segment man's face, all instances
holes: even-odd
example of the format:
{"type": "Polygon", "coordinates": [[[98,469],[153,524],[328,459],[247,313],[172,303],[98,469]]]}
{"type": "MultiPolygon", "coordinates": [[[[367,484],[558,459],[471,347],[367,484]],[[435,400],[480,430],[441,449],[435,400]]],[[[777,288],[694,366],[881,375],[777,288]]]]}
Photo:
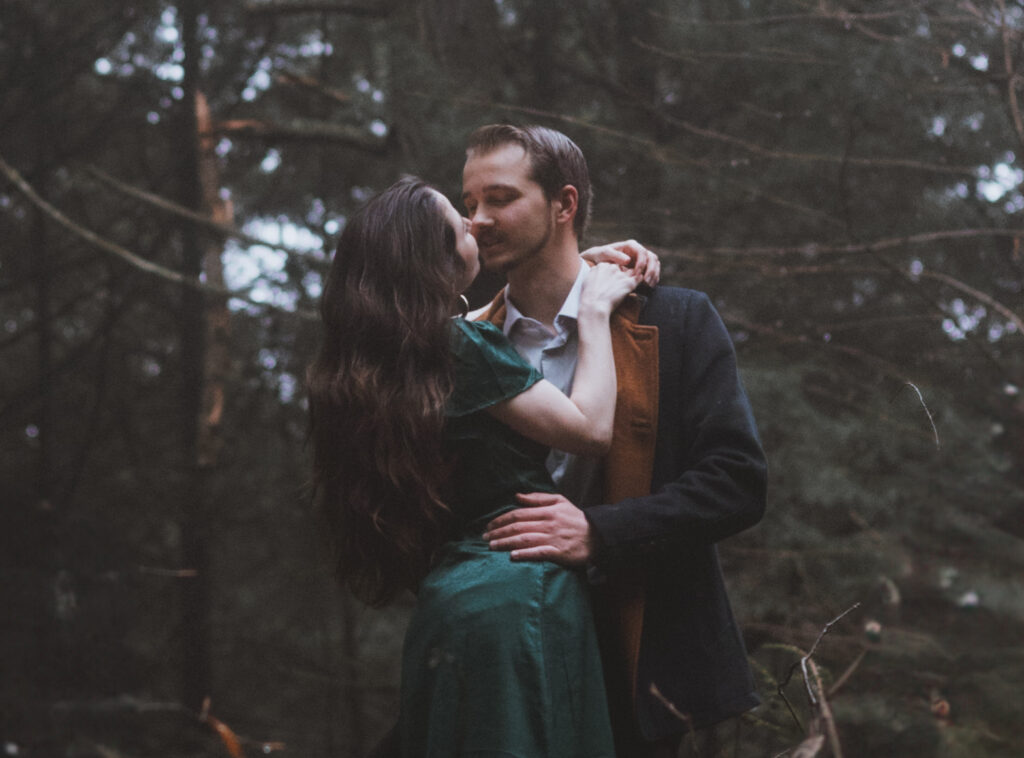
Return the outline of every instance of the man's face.
{"type": "Polygon", "coordinates": [[[541,185],[529,178],[530,162],[525,150],[517,144],[506,144],[486,154],[475,154],[468,158],[463,172],[463,199],[483,263],[491,271],[506,272],[515,269],[525,261],[533,259],[544,249],[551,237],[555,225],[556,203],[546,199],[541,185]]]}

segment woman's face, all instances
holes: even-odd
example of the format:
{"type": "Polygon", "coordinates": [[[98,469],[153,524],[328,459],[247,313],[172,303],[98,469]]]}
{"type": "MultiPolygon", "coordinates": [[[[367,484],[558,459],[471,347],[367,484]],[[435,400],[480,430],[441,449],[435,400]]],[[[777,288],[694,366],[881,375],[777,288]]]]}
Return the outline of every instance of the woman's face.
{"type": "Polygon", "coordinates": [[[468,219],[461,216],[448,199],[439,193],[435,193],[448,223],[454,231],[456,243],[456,251],[465,264],[465,269],[462,281],[458,282],[458,292],[464,291],[478,274],[480,269],[478,246],[476,240],[470,232],[471,223],[468,219]]]}

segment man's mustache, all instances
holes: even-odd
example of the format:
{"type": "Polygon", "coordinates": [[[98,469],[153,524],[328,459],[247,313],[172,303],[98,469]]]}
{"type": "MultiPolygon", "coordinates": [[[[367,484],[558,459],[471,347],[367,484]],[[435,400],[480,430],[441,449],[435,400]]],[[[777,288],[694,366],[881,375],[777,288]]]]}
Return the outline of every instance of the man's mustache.
{"type": "Polygon", "coordinates": [[[479,232],[475,235],[478,245],[483,246],[490,246],[503,241],[503,235],[495,231],[488,231],[486,232],[479,232]]]}

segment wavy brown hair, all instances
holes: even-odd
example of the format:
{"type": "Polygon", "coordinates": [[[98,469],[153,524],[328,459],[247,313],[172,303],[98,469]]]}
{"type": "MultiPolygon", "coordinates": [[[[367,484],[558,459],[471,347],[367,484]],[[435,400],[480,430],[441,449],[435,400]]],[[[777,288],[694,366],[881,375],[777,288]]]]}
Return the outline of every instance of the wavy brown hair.
{"type": "Polygon", "coordinates": [[[455,236],[431,187],[416,178],[405,178],[380,194],[349,219],[341,235],[319,305],[324,332],[319,353],[307,373],[310,406],[314,485],[320,511],[335,551],[337,578],[371,606],[384,604],[405,588],[413,588],[424,575],[445,535],[450,513],[438,494],[447,468],[441,452],[442,409],[453,387],[449,319],[464,265],[455,248],[455,236]]]}

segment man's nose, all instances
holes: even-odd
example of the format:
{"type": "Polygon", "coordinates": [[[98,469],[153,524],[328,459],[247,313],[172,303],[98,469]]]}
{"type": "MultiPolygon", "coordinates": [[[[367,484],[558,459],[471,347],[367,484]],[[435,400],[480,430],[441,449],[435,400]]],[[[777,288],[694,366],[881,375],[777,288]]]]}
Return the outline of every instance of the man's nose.
{"type": "Polygon", "coordinates": [[[478,207],[469,217],[471,225],[471,233],[476,235],[478,230],[482,227],[491,225],[493,222],[491,218],[483,209],[478,207]]]}

